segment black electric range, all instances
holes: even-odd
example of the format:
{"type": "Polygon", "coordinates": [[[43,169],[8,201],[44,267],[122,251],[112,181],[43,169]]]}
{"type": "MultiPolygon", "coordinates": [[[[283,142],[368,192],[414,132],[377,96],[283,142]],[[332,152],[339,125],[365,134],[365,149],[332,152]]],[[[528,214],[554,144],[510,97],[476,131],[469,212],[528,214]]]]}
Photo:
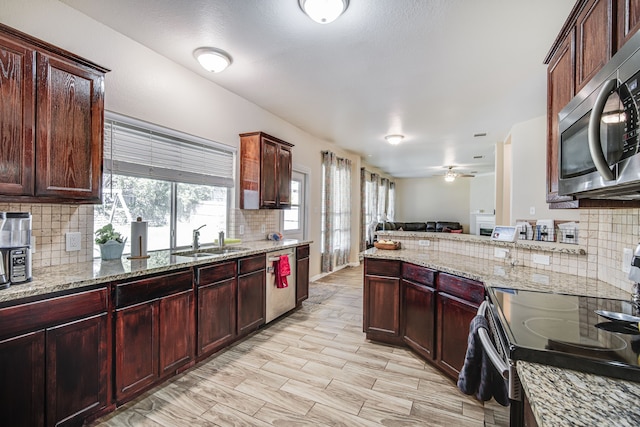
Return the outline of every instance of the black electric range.
{"type": "Polygon", "coordinates": [[[505,288],[488,288],[489,310],[496,321],[500,341],[508,359],[528,361],[628,380],[640,383],[640,333],[637,323],[630,322],[612,321],[601,315],[616,313],[634,314],[632,302],[625,300],[611,299],[520,290],[505,288]]]}

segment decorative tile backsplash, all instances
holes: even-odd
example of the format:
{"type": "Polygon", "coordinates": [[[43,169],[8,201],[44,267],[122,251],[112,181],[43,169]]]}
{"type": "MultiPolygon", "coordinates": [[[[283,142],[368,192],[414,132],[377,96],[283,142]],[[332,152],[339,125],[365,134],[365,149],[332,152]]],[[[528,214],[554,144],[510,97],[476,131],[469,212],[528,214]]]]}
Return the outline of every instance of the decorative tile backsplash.
{"type": "MultiPolygon", "coordinates": [[[[591,209],[580,211],[580,247],[586,251],[586,255],[580,255],[552,252],[546,252],[550,257],[550,266],[531,263],[532,254],[539,253],[533,249],[520,248],[509,255],[520,265],[578,275],[597,278],[625,290],[631,290],[631,283],[622,269],[623,248],[628,248],[633,250],[640,240],[640,209],[591,209]]],[[[0,203],[0,211],[17,212],[32,212],[33,234],[35,238],[36,250],[33,256],[33,267],[39,267],[88,261],[94,257],[93,233],[93,205],[26,204],[12,203],[0,203]],[[81,251],[65,252],[65,232],[78,231],[82,233],[81,251]]],[[[248,241],[264,240],[267,233],[277,230],[279,221],[278,210],[249,210],[231,209],[228,236],[248,241]],[[242,226],[244,233],[240,233],[242,226]]],[[[443,240],[427,249],[458,253],[481,258],[494,259],[494,247],[486,245],[443,240]]]]}

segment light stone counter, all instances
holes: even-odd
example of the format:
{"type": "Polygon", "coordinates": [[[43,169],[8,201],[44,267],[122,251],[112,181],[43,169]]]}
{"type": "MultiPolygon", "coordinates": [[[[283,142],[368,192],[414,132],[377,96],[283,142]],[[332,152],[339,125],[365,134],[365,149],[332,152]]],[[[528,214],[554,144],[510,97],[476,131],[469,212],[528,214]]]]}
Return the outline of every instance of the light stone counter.
{"type": "Polygon", "coordinates": [[[631,382],[534,363],[518,361],[515,365],[539,427],[594,426],[636,427],[640,425],[640,383],[631,382]]]}
{"type": "MultiPolygon", "coordinates": [[[[582,373],[550,366],[518,361],[517,370],[537,421],[540,427],[579,426],[640,426],[640,384],[597,375],[582,373]]],[[[364,257],[405,261],[444,272],[480,281],[487,286],[500,287],[611,298],[630,299],[630,293],[598,280],[559,273],[546,272],[522,266],[513,266],[503,261],[494,261],[469,257],[443,252],[423,252],[408,250],[385,250],[371,249],[364,252],[364,257]]]]}
{"type": "Polygon", "coordinates": [[[104,261],[99,259],[89,262],[39,268],[33,270],[33,280],[28,283],[13,285],[6,289],[0,291],[0,304],[6,305],[15,300],[85,287],[118,280],[126,279],[149,274],[157,273],[251,255],[313,243],[309,241],[285,240],[279,242],[265,241],[244,242],[237,245],[227,245],[231,247],[236,246],[247,249],[237,252],[196,259],[189,257],[173,255],[168,251],[149,252],[150,258],[141,260],[130,260],[124,257],[119,260],[104,261]]]}

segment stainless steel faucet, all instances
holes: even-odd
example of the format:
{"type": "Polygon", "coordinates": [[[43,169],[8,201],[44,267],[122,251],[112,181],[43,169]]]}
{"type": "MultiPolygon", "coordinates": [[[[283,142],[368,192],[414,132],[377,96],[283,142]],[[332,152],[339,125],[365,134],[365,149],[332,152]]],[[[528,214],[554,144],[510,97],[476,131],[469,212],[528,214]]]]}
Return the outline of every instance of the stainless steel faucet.
{"type": "Polygon", "coordinates": [[[206,226],[206,224],[205,224],[193,230],[193,234],[192,249],[193,251],[197,251],[199,249],[200,245],[199,239],[200,235],[200,229],[206,226]]]}
{"type": "Polygon", "coordinates": [[[224,231],[220,231],[219,234],[218,241],[218,245],[220,248],[224,247],[225,233],[224,231]]]}

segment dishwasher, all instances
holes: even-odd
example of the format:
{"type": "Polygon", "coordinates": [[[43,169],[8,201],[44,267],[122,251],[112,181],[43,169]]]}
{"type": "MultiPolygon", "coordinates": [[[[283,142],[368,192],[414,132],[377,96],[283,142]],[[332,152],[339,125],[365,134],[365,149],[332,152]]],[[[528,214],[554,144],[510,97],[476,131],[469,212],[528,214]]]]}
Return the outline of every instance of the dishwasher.
{"type": "Polygon", "coordinates": [[[296,307],[296,281],[295,260],[295,248],[290,248],[266,253],[266,274],[265,307],[266,311],[265,318],[265,322],[268,323],[296,307]],[[286,257],[290,267],[290,274],[285,278],[289,286],[283,287],[278,287],[276,274],[282,260],[282,257],[286,257]]]}

